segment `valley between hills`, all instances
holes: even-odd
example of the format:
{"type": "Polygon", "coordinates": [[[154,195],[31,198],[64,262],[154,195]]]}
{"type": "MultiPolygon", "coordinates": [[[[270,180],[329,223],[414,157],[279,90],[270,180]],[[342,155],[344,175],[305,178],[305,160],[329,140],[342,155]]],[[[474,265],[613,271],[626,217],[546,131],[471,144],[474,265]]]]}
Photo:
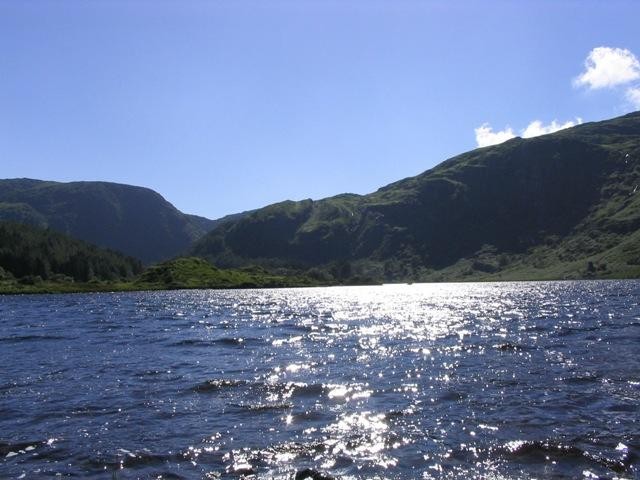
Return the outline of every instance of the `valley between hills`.
{"type": "Polygon", "coordinates": [[[26,179],[0,179],[0,293],[18,293],[203,288],[242,288],[418,282],[633,278],[640,277],[640,111],[606,121],[587,123],[548,135],[527,139],[515,138],[498,145],[476,149],[447,160],[417,176],[400,180],[367,195],[344,194],[319,200],[287,201],[213,220],[182,213],[159,194],[147,188],[103,182],[57,182],[26,179]]]}

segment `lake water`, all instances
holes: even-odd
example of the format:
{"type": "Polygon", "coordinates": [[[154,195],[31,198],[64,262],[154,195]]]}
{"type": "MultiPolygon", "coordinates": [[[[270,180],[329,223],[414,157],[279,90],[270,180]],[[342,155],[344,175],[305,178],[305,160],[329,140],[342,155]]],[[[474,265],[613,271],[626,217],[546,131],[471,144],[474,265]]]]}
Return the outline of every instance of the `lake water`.
{"type": "Polygon", "coordinates": [[[375,286],[304,289],[156,292],[0,297],[0,478],[34,478],[61,477],[121,479],[154,478],[337,478],[351,479],[510,478],[640,478],[640,281],[609,281],[375,286]]]}

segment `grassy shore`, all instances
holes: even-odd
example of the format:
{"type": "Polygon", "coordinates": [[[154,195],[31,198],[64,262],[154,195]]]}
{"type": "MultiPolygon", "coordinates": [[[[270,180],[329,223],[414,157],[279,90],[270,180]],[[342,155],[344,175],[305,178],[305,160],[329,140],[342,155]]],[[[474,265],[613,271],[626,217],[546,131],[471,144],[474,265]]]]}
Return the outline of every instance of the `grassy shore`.
{"type": "Polygon", "coordinates": [[[158,290],[193,289],[267,288],[317,286],[321,284],[307,276],[299,275],[274,275],[260,268],[232,269],[219,269],[202,259],[193,257],[177,259],[149,267],[140,275],[128,281],[119,281],[94,280],[87,282],[61,281],[50,281],[32,278],[27,281],[10,279],[0,280],[0,294],[70,293],[89,292],[116,292],[158,290]]]}
{"type": "MultiPolygon", "coordinates": [[[[321,279],[302,274],[273,274],[259,267],[236,269],[221,269],[200,258],[188,257],[173,260],[149,267],[140,275],[125,281],[121,280],[94,280],[87,282],[78,282],[68,278],[61,281],[42,280],[38,278],[20,279],[0,279],[0,294],[48,294],[102,292],[115,292],[194,289],[278,288],[348,285],[372,285],[384,283],[383,280],[352,278],[339,280],[321,279]]],[[[487,267],[480,269],[469,260],[464,260],[450,267],[421,277],[404,280],[418,283],[429,282],[490,282],[513,281],[579,280],[640,278],[640,272],[637,266],[617,265],[615,269],[603,268],[601,263],[592,262],[593,271],[588,270],[583,261],[576,265],[557,262],[551,262],[534,267],[527,264],[492,272],[487,267]]],[[[482,260],[491,267],[491,259],[487,257],[482,260]]]]}

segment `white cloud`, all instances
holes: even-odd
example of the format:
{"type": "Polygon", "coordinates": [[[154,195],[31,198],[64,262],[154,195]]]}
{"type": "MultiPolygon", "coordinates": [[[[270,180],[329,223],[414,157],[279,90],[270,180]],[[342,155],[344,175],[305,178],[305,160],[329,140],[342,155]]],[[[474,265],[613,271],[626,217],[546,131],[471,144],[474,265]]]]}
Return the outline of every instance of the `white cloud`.
{"type": "Polygon", "coordinates": [[[485,123],[474,130],[478,147],[483,147],[498,144],[515,137],[514,133],[510,127],[508,127],[504,130],[494,132],[492,128],[488,123],[485,123]]]}
{"type": "MultiPolygon", "coordinates": [[[[510,126],[503,130],[494,132],[492,128],[487,122],[479,127],[474,129],[478,148],[502,143],[516,136],[510,126]]],[[[520,136],[524,138],[529,138],[551,133],[578,125],[582,123],[581,117],[576,117],[575,121],[568,121],[560,124],[557,120],[553,120],[550,124],[544,125],[541,121],[537,120],[531,121],[525,129],[520,130],[520,136]]],[[[637,95],[636,99],[640,104],[640,89],[637,89],[633,95],[637,95]]]]}
{"type": "MultiPolygon", "coordinates": [[[[628,49],[605,47],[597,47],[590,51],[585,61],[585,71],[572,81],[576,87],[584,86],[590,89],[610,88],[627,84],[626,99],[635,109],[640,109],[640,85],[636,81],[640,79],[640,60],[628,49]]],[[[523,129],[519,131],[521,137],[529,138],[552,133],[581,124],[582,120],[579,116],[574,119],[561,123],[555,120],[546,125],[539,120],[532,121],[523,129]]],[[[504,130],[494,132],[492,128],[487,122],[474,129],[477,147],[485,147],[502,143],[516,136],[512,128],[507,126],[504,130]]]]}
{"type": "Polygon", "coordinates": [[[627,83],[640,78],[640,63],[635,55],[627,49],[604,47],[598,47],[591,50],[585,62],[586,70],[574,80],[574,86],[586,86],[591,89],[596,89],[615,86],[627,83]]]}
{"type": "Polygon", "coordinates": [[[636,88],[631,88],[627,89],[626,94],[627,100],[632,104],[634,108],[639,109],[640,109],[640,87],[634,87],[636,88]]]}
{"type": "Polygon", "coordinates": [[[578,125],[582,123],[582,119],[578,116],[575,121],[568,121],[561,124],[554,119],[549,125],[543,125],[541,121],[537,120],[532,121],[525,129],[521,131],[521,136],[524,138],[529,138],[551,133],[578,125]]]}

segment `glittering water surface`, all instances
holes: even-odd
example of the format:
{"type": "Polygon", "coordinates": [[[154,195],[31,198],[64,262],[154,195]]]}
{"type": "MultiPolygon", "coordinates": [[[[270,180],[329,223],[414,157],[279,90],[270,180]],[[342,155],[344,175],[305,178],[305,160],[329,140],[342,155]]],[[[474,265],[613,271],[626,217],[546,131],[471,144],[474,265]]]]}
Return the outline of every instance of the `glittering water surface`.
{"type": "Polygon", "coordinates": [[[414,285],[309,289],[210,291],[0,297],[0,478],[41,478],[58,475],[85,478],[302,478],[307,474],[322,478],[637,478],[640,474],[640,281],[414,285]]]}

